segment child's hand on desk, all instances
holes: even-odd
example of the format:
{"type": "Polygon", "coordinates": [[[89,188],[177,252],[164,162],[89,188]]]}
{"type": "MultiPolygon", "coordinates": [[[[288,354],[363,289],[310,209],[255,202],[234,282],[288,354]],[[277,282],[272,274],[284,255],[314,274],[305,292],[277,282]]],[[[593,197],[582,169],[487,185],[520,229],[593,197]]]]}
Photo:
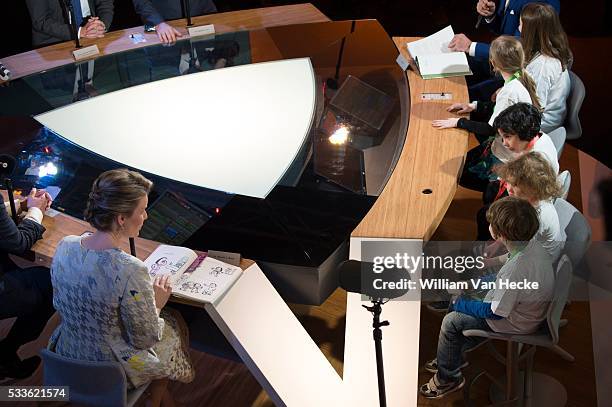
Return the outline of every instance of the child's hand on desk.
{"type": "Polygon", "coordinates": [[[450,112],[458,114],[466,114],[471,112],[475,110],[476,108],[473,104],[459,103],[455,103],[453,104],[447,108],[447,111],[450,112]]]}
{"type": "Polygon", "coordinates": [[[156,309],[161,310],[165,306],[172,292],[172,289],[169,278],[169,275],[161,275],[154,278],[153,286],[155,297],[156,309]]]}
{"type": "Polygon", "coordinates": [[[453,128],[457,127],[458,118],[448,118],[450,119],[435,120],[432,122],[432,126],[438,129],[442,129],[453,128]]]}

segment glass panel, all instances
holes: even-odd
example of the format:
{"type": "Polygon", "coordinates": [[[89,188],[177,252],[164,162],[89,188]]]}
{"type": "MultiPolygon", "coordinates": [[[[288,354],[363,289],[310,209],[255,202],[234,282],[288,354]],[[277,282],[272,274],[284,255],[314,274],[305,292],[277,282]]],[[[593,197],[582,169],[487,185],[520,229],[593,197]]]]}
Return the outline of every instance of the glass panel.
{"type": "MultiPolygon", "coordinates": [[[[97,58],[93,62],[75,63],[13,81],[0,89],[0,153],[10,153],[18,157],[19,166],[15,178],[18,187],[27,190],[33,186],[59,186],[61,191],[54,203],[55,208],[78,217],[82,216],[85,200],[92,181],[100,172],[123,165],[86,150],[39,126],[29,117],[84,99],[142,84],[197,72],[234,66],[309,56],[315,72],[317,101],[308,141],[297,154],[285,175],[265,199],[256,199],[198,187],[147,174],[155,183],[150,209],[157,210],[156,223],[145,231],[159,240],[185,244],[197,249],[216,249],[239,252],[252,259],[308,266],[321,264],[350,234],[369,210],[391,175],[405,141],[410,107],[406,76],[395,62],[399,51],[376,20],[304,24],[222,34],[194,41],[182,40],[171,46],[155,45],[97,58]],[[202,226],[196,230],[171,223],[171,217],[202,226]]],[[[150,103],[173,103],[177,101],[143,100],[141,105],[129,108],[145,110],[150,103]]],[[[192,117],[193,126],[207,126],[199,117],[192,117]]],[[[242,115],[236,110],[237,121],[242,115]]]]}

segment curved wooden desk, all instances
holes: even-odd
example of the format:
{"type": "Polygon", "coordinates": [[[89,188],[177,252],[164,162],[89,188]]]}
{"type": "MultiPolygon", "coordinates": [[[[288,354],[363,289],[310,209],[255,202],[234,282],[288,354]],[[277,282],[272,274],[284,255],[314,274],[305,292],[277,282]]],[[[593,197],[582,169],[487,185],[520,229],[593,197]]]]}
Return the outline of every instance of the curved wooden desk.
{"type": "MultiPolygon", "coordinates": [[[[310,3],[294,5],[273,7],[208,15],[193,18],[194,25],[214,24],[217,33],[259,29],[269,27],[304,23],[325,22],[330,20],[310,3]]],[[[5,58],[4,63],[12,72],[13,79],[74,62],[71,52],[74,48],[74,43],[69,41],[5,58]]],[[[65,235],[78,235],[92,229],[87,223],[59,212],[55,217],[45,217],[43,223],[47,229],[43,238],[33,248],[37,264],[49,267],[57,244],[65,235]]],[[[96,41],[87,39],[82,41],[84,46],[97,44],[102,55],[115,53],[160,43],[155,33],[144,34],[147,42],[134,45],[128,35],[136,33],[143,33],[143,26],[106,33],[105,37],[96,41]]],[[[137,256],[143,260],[156,248],[159,243],[137,238],[136,242],[137,256]]],[[[186,22],[184,19],[170,22],[182,33],[187,36],[186,22]]],[[[130,251],[127,241],[123,250],[130,251]]]]}
{"type": "MultiPolygon", "coordinates": [[[[336,405],[375,405],[377,394],[371,337],[371,316],[362,310],[359,296],[349,295],[347,305],[344,374],[342,379],[327,362],[313,341],[304,337],[304,330],[262,274],[256,272],[247,274],[218,308],[209,310],[232,344],[246,360],[249,368],[274,401],[279,403],[298,402],[290,405],[302,405],[314,397],[336,405]],[[242,326],[243,310],[249,308],[251,318],[261,318],[262,324],[256,333],[242,326]],[[285,337],[294,339],[269,346],[263,346],[262,335],[269,338],[277,333],[282,322],[285,337]],[[252,287],[257,285],[267,289],[263,297],[270,305],[259,304],[256,310],[252,303],[252,287]],[[314,379],[309,372],[318,372],[317,379],[324,384],[317,392],[308,392],[314,379]],[[293,371],[299,359],[304,357],[302,373],[293,371]],[[278,355],[284,355],[282,360],[277,359],[278,355]]],[[[428,240],[434,232],[453,198],[467,147],[467,134],[460,130],[438,131],[431,127],[431,120],[448,116],[445,109],[451,102],[467,102],[467,91],[463,78],[444,79],[423,81],[414,71],[408,71],[411,90],[411,116],[406,142],[394,171],[376,203],[351,236],[357,240],[363,237],[428,240]],[[421,101],[422,92],[452,93],[452,99],[443,102],[421,101]]],[[[391,302],[385,306],[385,317],[393,321],[393,325],[385,329],[384,353],[387,376],[389,405],[416,405],[420,301],[391,302]],[[393,316],[399,312],[401,319],[393,316]],[[396,354],[395,349],[404,349],[396,354]]],[[[37,263],[48,265],[59,240],[66,234],[80,234],[91,229],[86,223],[62,214],[45,219],[46,237],[36,245],[37,263]]],[[[71,44],[63,44],[44,50],[37,56],[30,53],[22,54],[22,63],[27,64],[30,57],[42,69],[70,62],[71,44]],[[50,60],[41,60],[41,55],[48,55],[50,60]]],[[[137,256],[144,259],[157,246],[155,242],[137,239],[137,256]]],[[[112,43],[111,38],[124,39],[132,31],[127,30],[116,36],[109,34],[109,44],[101,48],[105,54],[120,51],[119,43],[112,43]]],[[[413,38],[393,38],[403,55],[407,55],[405,43],[413,38]]],[[[320,15],[307,13],[305,18],[317,22],[320,15]]],[[[285,20],[276,24],[307,22],[285,20]]],[[[17,73],[22,76],[28,73],[27,69],[17,73]]],[[[258,16],[263,10],[256,10],[258,16]]]]}
{"type": "MultiPolygon", "coordinates": [[[[432,127],[431,120],[453,116],[445,110],[450,104],[458,102],[468,103],[468,92],[464,77],[424,80],[410,68],[407,72],[410,88],[411,106],[409,128],[403,149],[392,175],[381,194],[366,216],[353,232],[351,237],[366,237],[429,240],[440,223],[454,196],[468,146],[468,133],[459,129],[441,131],[432,127]],[[422,93],[441,93],[453,95],[450,100],[438,101],[422,100],[422,93]]],[[[403,56],[409,58],[406,43],[420,39],[417,37],[394,37],[393,40],[403,56]]]]}
{"type": "MultiPolygon", "coordinates": [[[[272,7],[206,15],[192,18],[193,26],[201,25],[214,24],[216,33],[222,33],[258,29],[269,27],[303,23],[323,22],[331,21],[310,3],[272,7]]],[[[16,79],[20,77],[74,62],[72,52],[74,48],[74,42],[68,41],[8,57],[3,59],[4,65],[12,72],[11,79],[16,79]]],[[[144,33],[144,26],[140,26],[127,29],[109,32],[101,39],[81,39],[82,46],[97,45],[102,55],[117,53],[131,49],[140,48],[161,43],[155,33],[144,33]],[[134,44],[130,38],[130,34],[143,34],[146,40],[144,43],[134,44]]],[[[185,18],[168,22],[184,36],[188,36],[185,18]]]]}
{"type": "MultiPolygon", "coordinates": [[[[453,102],[468,102],[467,87],[463,77],[444,79],[423,80],[414,70],[407,71],[411,96],[410,120],[405,143],[399,159],[389,180],[374,205],[351,235],[349,258],[357,260],[363,260],[367,250],[376,250],[376,255],[391,255],[395,253],[403,253],[416,257],[422,254],[422,241],[429,240],[444,216],[455,194],[458,179],[461,173],[468,144],[468,133],[458,129],[439,131],[432,127],[431,120],[450,116],[446,109],[453,102]],[[441,101],[423,100],[422,93],[437,93],[452,94],[451,99],[441,101]],[[367,241],[385,241],[374,248],[367,241]]],[[[383,330],[382,352],[384,363],[387,404],[391,406],[417,406],[419,357],[420,317],[421,302],[419,290],[411,290],[400,299],[386,303],[383,309],[384,318],[392,323],[383,330]]],[[[347,297],[343,380],[352,384],[354,405],[377,405],[379,392],[369,384],[376,382],[375,361],[371,337],[371,315],[362,309],[363,300],[360,294],[349,292],[347,297]]],[[[410,37],[398,37],[393,40],[403,56],[408,57],[406,43],[418,39],[410,37]]],[[[418,279],[420,270],[414,276],[418,279]]]]}

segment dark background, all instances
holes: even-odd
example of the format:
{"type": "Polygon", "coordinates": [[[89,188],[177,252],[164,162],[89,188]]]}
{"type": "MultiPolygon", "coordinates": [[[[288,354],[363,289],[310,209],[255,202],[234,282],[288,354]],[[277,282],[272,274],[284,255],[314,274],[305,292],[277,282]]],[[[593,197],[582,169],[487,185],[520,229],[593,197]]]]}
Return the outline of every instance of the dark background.
{"type": "MultiPolygon", "coordinates": [[[[612,88],[610,84],[612,53],[612,1],[592,0],[586,1],[566,0],[561,2],[561,20],[570,39],[570,43],[575,59],[573,69],[585,82],[587,94],[580,116],[583,127],[583,137],[570,143],[596,158],[612,168],[612,150],[609,140],[612,136],[612,120],[608,119],[610,112],[612,88]]],[[[332,20],[373,18],[379,20],[391,36],[407,36],[428,35],[452,23],[455,32],[464,32],[473,40],[491,40],[491,35],[481,28],[477,33],[474,27],[476,19],[475,0],[433,0],[429,1],[391,0],[312,0],[313,4],[332,20]]],[[[29,50],[31,46],[30,21],[25,1],[4,1],[0,19],[1,34],[0,58],[29,50]]],[[[115,15],[111,31],[142,24],[134,11],[131,0],[115,0],[115,15]]],[[[220,12],[279,5],[301,3],[300,1],[265,0],[216,0],[220,12]]]]}

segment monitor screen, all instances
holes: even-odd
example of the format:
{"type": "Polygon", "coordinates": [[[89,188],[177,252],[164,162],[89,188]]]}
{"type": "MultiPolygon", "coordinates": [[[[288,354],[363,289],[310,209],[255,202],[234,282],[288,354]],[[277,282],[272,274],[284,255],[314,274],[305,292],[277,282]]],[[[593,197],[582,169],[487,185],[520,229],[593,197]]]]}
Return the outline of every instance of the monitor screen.
{"type": "Polygon", "coordinates": [[[211,215],[178,195],[170,191],[166,191],[147,209],[148,217],[141,230],[140,237],[157,241],[165,244],[176,245],[181,245],[209,220],[211,215]]]}

